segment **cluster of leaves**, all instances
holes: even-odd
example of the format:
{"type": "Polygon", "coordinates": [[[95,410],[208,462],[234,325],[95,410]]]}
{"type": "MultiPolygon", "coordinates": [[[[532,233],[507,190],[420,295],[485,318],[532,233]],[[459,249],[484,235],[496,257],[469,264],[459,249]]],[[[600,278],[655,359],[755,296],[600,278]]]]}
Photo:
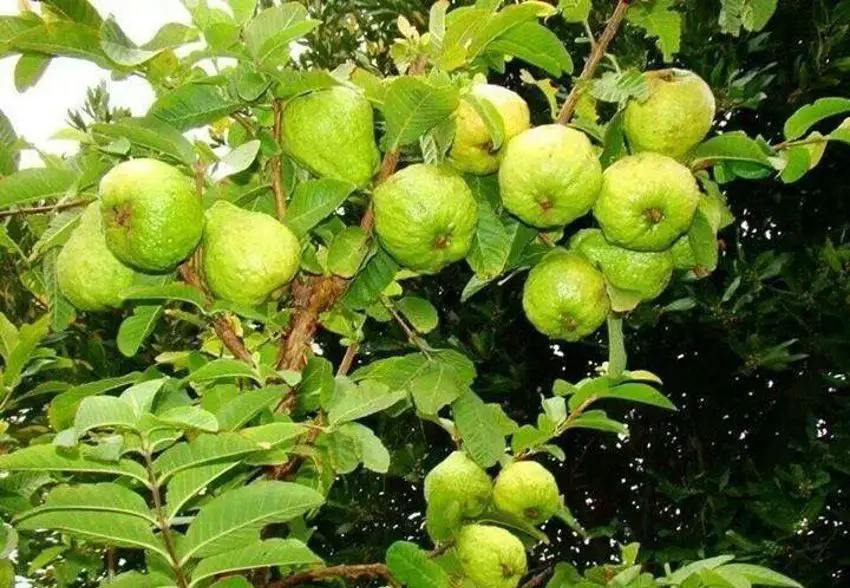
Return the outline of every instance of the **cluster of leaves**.
{"type": "MultiPolygon", "coordinates": [[[[341,50],[330,41],[336,30],[318,27],[324,7],[231,0],[230,12],[187,1],[194,26],[167,25],[143,46],[133,44],[113,19],[103,19],[86,1],[46,0],[41,17],[29,12],[0,21],[2,51],[21,54],[14,77],[19,90],[33,85],[55,55],[87,59],[120,75],[142,75],[152,83],[158,97],[147,116],[134,119],[93,95],[89,112],[61,135],[81,142],[80,154],[66,159],[46,156],[44,169],[16,170],[21,143],[6,119],[0,120],[0,209],[47,205],[46,214],[13,215],[0,228],[0,243],[13,280],[3,281],[6,314],[0,314],[2,408],[7,419],[0,469],[13,472],[2,480],[0,507],[26,535],[19,546],[16,531],[6,526],[6,557],[18,547],[18,565],[45,581],[69,586],[84,571],[90,581],[102,579],[100,546],[145,552],[144,561],[131,557],[113,586],[208,586],[224,574],[275,567],[274,579],[322,564],[309,547],[312,521],[339,477],[360,467],[386,474],[394,457],[373,429],[374,416],[415,417],[440,427],[484,468],[496,465],[509,449],[521,458],[540,453],[567,458],[557,439],[569,430],[584,428],[625,435],[625,424],[590,405],[609,398],[670,408],[674,405],[656,390],[657,376],[626,368],[620,321],[610,324],[609,361],[602,375],[572,384],[558,379],[534,423],[521,425],[479,395],[476,368],[457,341],[439,332],[439,312],[419,281],[415,281],[359,227],[346,225],[365,197],[339,181],[314,179],[281,154],[274,128],[274,102],[344,82],[359,86],[383,116],[382,148],[407,160],[442,161],[453,134],[451,118],[472,75],[508,73],[513,57],[534,69],[523,77],[557,105],[557,80],[574,69],[565,43],[538,19],[557,16],[554,7],[536,2],[508,5],[484,1],[448,13],[445,1],[433,4],[426,27],[419,11],[399,20],[400,40],[378,21],[362,20],[351,36],[378,39],[362,58],[333,70],[294,67],[289,53],[293,40],[308,46],[303,63],[336,66],[341,50]],[[201,291],[172,277],[127,293],[128,317],[77,316],[56,286],[54,257],[80,218],[76,202],[94,200],[97,181],[117,160],[151,154],[199,174],[205,204],[221,198],[271,214],[276,208],[269,161],[282,160],[288,200],[286,223],[304,242],[303,273],[351,280],[341,303],[322,314],[321,325],[345,346],[369,345],[368,329],[402,327],[402,337],[372,351],[405,351],[335,375],[333,363],[316,355],[299,371],[278,369],[278,344],[297,309],[291,300],[249,309],[207,299],[201,291]],[[92,366],[96,353],[80,352],[90,334],[103,332],[112,358],[135,358],[110,377],[92,366]],[[252,361],[235,360],[208,324],[223,318],[241,337],[252,361]],[[430,73],[381,79],[391,62],[403,73],[424,62],[432,65],[430,73]],[[188,140],[184,131],[212,124],[212,143],[188,140]],[[208,73],[200,64],[221,57],[235,58],[237,66],[208,73]],[[202,37],[206,47],[182,56],[178,49],[202,37]],[[290,482],[263,480],[264,475],[284,467],[290,482]],[[275,409],[289,397],[297,402],[288,416],[275,409]],[[29,534],[52,528],[46,547],[29,534]],[[260,534],[270,524],[286,539],[260,534]]],[[[810,129],[825,119],[850,111],[850,100],[829,97],[800,108],[785,124],[785,138],[778,143],[737,133],[720,134],[700,145],[689,162],[709,192],[736,179],[797,181],[818,164],[829,141],[850,142],[846,123],[822,133],[810,129]]],[[[462,302],[534,265],[552,239],[503,213],[491,177],[470,180],[479,202],[479,227],[468,263],[473,272],[461,296],[462,302]]],[[[636,566],[636,548],[624,549],[623,564],[587,571],[582,578],[567,564],[556,567],[550,585],[703,586],[796,585],[781,575],[726,559],[701,561],[656,580],[636,566]]],[[[603,123],[597,111],[646,94],[636,62],[623,70],[613,57],[610,70],[588,82],[588,97],[574,122],[601,144],[606,164],[627,153],[618,115],[603,123]]],[[[673,1],[649,0],[633,4],[627,21],[654,40],[664,61],[680,51],[683,16],[673,1]]],[[[392,577],[411,586],[448,586],[448,578],[420,547],[397,542],[385,556],[392,577]]],[[[723,1],[720,26],[731,35],[763,29],[776,3],[723,1]]],[[[783,343],[748,367],[783,367],[797,359],[783,343]]],[[[723,304],[752,303],[747,280],[730,283],[720,297],[723,304]]],[[[752,78],[738,77],[729,83],[744,92],[731,100],[752,103],[752,78]]],[[[765,259],[756,274],[761,282],[777,275],[776,260],[765,259]]],[[[711,270],[718,264],[713,233],[702,265],[711,270]]],[[[493,138],[501,134],[499,117],[485,116],[493,138]]],[[[251,585],[244,579],[217,580],[217,587],[251,585]]]]}

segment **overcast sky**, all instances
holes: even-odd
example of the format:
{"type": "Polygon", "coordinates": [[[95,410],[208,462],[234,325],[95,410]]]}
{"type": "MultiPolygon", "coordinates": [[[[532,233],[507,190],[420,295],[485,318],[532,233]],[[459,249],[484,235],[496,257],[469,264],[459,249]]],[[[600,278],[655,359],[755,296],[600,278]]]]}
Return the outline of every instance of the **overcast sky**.
{"type": "MultiPolygon", "coordinates": [[[[58,153],[66,153],[77,144],[64,141],[51,141],[50,137],[58,130],[66,126],[67,109],[79,107],[84,101],[86,89],[106,79],[110,91],[113,104],[130,108],[134,115],[143,115],[153,101],[153,92],[145,81],[137,77],[119,82],[110,82],[107,72],[88,62],[65,58],[54,59],[36,86],[21,94],[16,93],[13,76],[17,55],[0,59],[0,108],[12,122],[18,134],[43,150],[58,153]]],[[[168,22],[190,23],[189,15],[180,0],[90,0],[104,17],[111,13],[131,39],[140,44],[148,41],[162,25],[168,22]]],[[[18,12],[18,0],[0,0],[0,14],[14,14],[18,12]]],[[[39,165],[39,159],[33,152],[23,154],[22,163],[28,166],[39,165]]],[[[210,5],[222,4],[214,1],[210,5]]]]}

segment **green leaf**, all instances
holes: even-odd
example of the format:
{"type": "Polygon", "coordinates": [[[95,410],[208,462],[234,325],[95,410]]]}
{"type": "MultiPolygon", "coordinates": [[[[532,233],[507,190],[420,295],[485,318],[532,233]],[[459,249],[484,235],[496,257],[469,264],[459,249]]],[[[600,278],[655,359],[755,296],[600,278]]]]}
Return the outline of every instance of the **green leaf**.
{"type": "Polygon", "coordinates": [[[250,570],[274,566],[303,566],[319,564],[323,561],[316,555],[302,542],[295,539],[286,539],[274,538],[263,541],[258,541],[235,550],[201,560],[193,571],[190,587],[196,585],[206,578],[244,570],[250,570]]]}
{"type": "Polygon", "coordinates": [[[9,388],[13,388],[19,384],[24,370],[44,337],[49,333],[50,315],[45,315],[37,321],[31,324],[24,324],[19,328],[15,347],[11,349],[5,367],[5,371],[2,375],[2,382],[9,388]]]}
{"type": "Polygon", "coordinates": [[[409,588],[447,588],[451,585],[447,572],[424,551],[415,544],[404,541],[396,541],[388,549],[386,555],[386,562],[394,578],[409,588]]]}
{"type": "Polygon", "coordinates": [[[388,386],[374,381],[366,380],[358,385],[331,406],[328,412],[328,424],[333,426],[359,419],[391,407],[406,396],[405,391],[397,391],[391,392],[388,386]]]}
{"type": "Polygon", "coordinates": [[[305,237],[310,230],[341,206],[355,189],[354,185],[344,181],[328,178],[303,182],[297,186],[290,202],[284,222],[299,238],[305,237]]]}
{"type": "Polygon", "coordinates": [[[484,123],[490,138],[493,152],[500,149],[505,139],[504,121],[501,114],[494,104],[488,100],[479,97],[474,94],[470,93],[463,96],[463,100],[469,103],[475,110],[484,123]]]}
{"type": "Polygon", "coordinates": [[[122,321],[117,334],[117,345],[120,352],[127,357],[133,357],[139,350],[144,341],[149,337],[162,313],[163,305],[141,305],[134,308],[133,314],[122,321]]]}
{"type": "Polygon", "coordinates": [[[249,168],[256,158],[260,148],[260,141],[255,139],[244,143],[233,149],[228,153],[217,163],[211,176],[214,181],[219,182],[228,177],[239,173],[249,168]]]}
{"type": "Polygon", "coordinates": [[[104,53],[115,63],[121,66],[134,67],[142,64],[156,57],[162,49],[154,50],[138,48],[126,35],[111,15],[100,28],[100,45],[104,53]]]}
{"type": "Polygon", "coordinates": [[[228,0],[228,4],[233,12],[234,18],[238,24],[244,24],[248,22],[254,14],[258,0],[228,0]]]}
{"type": "Polygon", "coordinates": [[[11,39],[7,48],[22,52],[31,52],[82,59],[90,61],[107,70],[114,68],[114,64],[105,54],[100,45],[100,38],[97,29],[74,22],[62,20],[56,20],[30,28],[11,39]]]}
{"type": "Polygon", "coordinates": [[[325,498],[313,489],[299,484],[275,481],[263,481],[228,491],[214,499],[202,508],[189,527],[179,547],[182,563],[193,557],[204,557],[240,549],[248,542],[259,539],[260,530],[268,524],[286,522],[322,505],[325,498]]]}
{"type": "Polygon", "coordinates": [[[57,486],[51,490],[43,504],[18,516],[19,521],[34,515],[52,511],[107,512],[136,517],[149,524],[156,525],[158,520],[141,495],[126,487],[115,483],[99,483],[71,486],[57,486]]]}
{"type": "Polygon", "coordinates": [[[195,160],[195,155],[193,146],[176,128],[160,119],[152,118],[125,118],[118,122],[110,123],[97,123],[91,126],[91,130],[94,134],[114,139],[125,138],[134,146],[153,151],[157,155],[163,154],[187,165],[193,164],[195,160]]]}
{"type": "Polygon", "coordinates": [[[423,334],[431,332],[437,327],[439,320],[437,309],[426,299],[417,297],[407,296],[400,299],[394,303],[396,307],[408,321],[415,330],[423,334]]]}
{"type": "Polygon", "coordinates": [[[458,378],[456,372],[443,363],[435,362],[428,362],[412,381],[411,388],[413,399],[417,410],[427,415],[435,415],[445,406],[452,403],[462,395],[466,388],[458,378]]]}
{"type": "Polygon", "coordinates": [[[608,373],[610,377],[615,378],[619,377],[626,368],[627,356],[624,340],[622,324],[622,318],[613,316],[609,316],[607,320],[607,327],[609,346],[608,373]]]}
{"type": "Polygon", "coordinates": [[[478,211],[478,222],[470,251],[467,257],[467,262],[476,275],[485,280],[493,279],[504,271],[513,242],[512,237],[514,236],[495,213],[489,202],[479,202],[478,211]]]}
{"type": "Polygon", "coordinates": [[[343,297],[345,304],[354,309],[364,309],[371,305],[393,281],[400,267],[394,259],[381,247],[371,258],[364,267],[354,279],[343,297]]]}
{"type": "Polygon", "coordinates": [[[48,295],[48,308],[50,319],[50,326],[53,331],[58,333],[63,331],[76,319],[76,310],[64,294],[59,286],[56,263],[58,255],[58,251],[54,250],[48,253],[43,262],[43,276],[45,288],[48,295]]]}
{"type": "Polygon", "coordinates": [[[22,93],[35,85],[43,75],[52,60],[52,56],[36,53],[23,53],[16,64],[14,74],[14,80],[15,88],[18,93],[22,93]]]}
{"type": "Polygon", "coordinates": [[[802,585],[794,580],[770,569],[764,567],[751,564],[739,563],[729,563],[724,565],[720,569],[731,571],[746,578],[750,583],[763,586],[772,586],[792,588],[802,588],[802,585]]]}
{"type": "Polygon", "coordinates": [[[795,140],[800,138],[813,126],[826,118],[850,112],[850,98],[832,97],[826,97],[818,100],[811,104],[806,105],[797,110],[786,122],[784,126],[784,134],[787,140],[795,140]]]}
{"type": "Polygon", "coordinates": [[[390,84],[383,104],[381,108],[387,122],[386,140],[390,150],[418,141],[421,136],[453,114],[459,104],[459,94],[457,89],[450,84],[433,85],[419,78],[406,76],[398,78],[390,84]]]}
{"type": "Polygon", "coordinates": [[[566,48],[557,35],[546,27],[536,22],[528,22],[512,28],[488,45],[486,50],[516,57],[544,70],[550,75],[557,78],[573,72],[574,66],[572,59],[566,48]]]}
{"type": "Polygon", "coordinates": [[[154,462],[154,470],[158,475],[159,483],[171,476],[185,470],[210,463],[215,461],[219,462],[230,461],[237,462],[248,454],[262,449],[257,442],[236,433],[225,432],[217,434],[200,434],[189,442],[181,442],[164,451],[154,462]]]}
{"type": "Polygon", "coordinates": [[[188,302],[203,311],[206,302],[202,293],[196,288],[187,284],[173,282],[164,285],[146,286],[141,286],[133,287],[123,293],[124,300],[162,300],[188,302]]]}
{"type": "Polygon", "coordinates": [[[141,378],[141,373],[133,372],[123,376],[90,382],[76,386],[60,394],[53,399],[48,409],[48,417],[51,425],[57,432],[72,426],[78,407],[83,399],[136,383],[141,378]]]}
{"type": "Polygon", "coordinates": [[[690,576],[702,570],[712,570],[733,560],[735,556],[729,555],[722,555],[715,557],[697,561],[684,566],[675,572],[666,576],[665,580],[670,584],[675,585],[680,584],[690,576]]]}
{"type": "Polygon", "coordinates": [[[778,0],[721,0],[721,10],[719,18],[719,22],[722,32],[738,36],[742,27],[747,31],[756,32],[762,30],[773,15],[777,7],[778,0]]]}
{"type": "Polygon", "coordinates": [[[748,137],[743,132],[731,132],[711,138],[696,147],[691,156],[691,167],[703,167],[725,161],[743,162],[761,165],[768,168],[772,167],[769,159],[756,141],[748,137]]]}
{"type": "Polygon", "coordinates": [[[11,352],[17,344],[19,336],[18,329],[9,320],[3,312],[0,312],[0,355],[6,363],[8,363],[11,352]]]}
{"type": "Polygon", "coordinates": [[[171,125],[181,132],[211,123],[232,113],[241,107],[241,102],[227,95],[221,88],[212,85],[188,83],[181,86],[159,97],[150,108],[147,117],[161,120],[171,125]]]}
{"type": "Polygon", "coordinates": [[[709,219],[702,211],[698,209],[694,216],[692,225],[687,235],[689,244],[697,266],[703,270],[711,272],[716,269],[718,261],[718,251],[717,234],[709,219]]]}
{"type": "Polygon", "coordinates": [[[621,72],[606,71],[601,78],[593,80],[590,85],[590,94],[595,98],[602,101],[616,103],[624,102],[631,98],[642,101],[649,97],[649,86],[642,73],[636,69],[628,69],[621,72]]]}
{"type": "Polygon", "coordinates": [[[302,373],[303,378],[300,387],[298,397],[301,407],[307,412],[315,410],[320,406],[322,398],[330,398],[335,388],[334,371],[333,364],[326,359],[315,356],[309,359],[302,373]]]}
{"type": "Polygon", "coordinates": [[[18,522],[17,527],[22,530],[51,529],[79,536],[97,543],[150,550],[164,557],[168,557],[166,548],[154,534],[149,524],[134,516],[117,514],[109,512],[86,511],[82,517],[79,512],[59,511],[48,511],[35,514],[18,522]]]}
{"type": "Polygon", "coordinates": [[[80,436],[91,429],[104,427],[113,428],[119,427],[134,428],[137,420],[137,416],[132,405],[118,398],[109,396],[94,396],[82,399],[74,421],[74,428],[80,436]]]}
{"type": "Polygon", "coordinates": [[[100,585],[105,588],[174,588],[175,584],[173,579],[165,575],[153,572],[146,574],[133,571],[119,574],[112,579],[100,585]]]}
{"type": "Polygon", "coordinates": [[[173,426],[177,428],[197,430],[207,432],[217,432],[219,429],[219,424],[213,414],[196,406],[189,405],[174,407],[156,415],[157,420],[173,426]]]}
{"type": "Polygon", "coordinates": [[[346,278],[350,278],[354,276],[368,253],[369,236],[361,227],[355,226],[346,228],[335,236],[329,248],[327,262],[329,270],[336,275],[346,278]]]}
{"type": "Polygon", "coordinates": [[[197,383],[229,378],[237,378],[242,377],[251,379],[260,382],[260,378],[255,369],[243,361],[233,359],[224,358],[214,360],[202,366],[184,378],[188,381],[197,383]]]}
{"type": "MultiPolygon", "coordinates": [[[[280,400],[287,388],[283,386],[272,386],[264,388],[246,391],[236,396],[216,411],[215,416],[222,430],[237,430],[247,423],[265,408],[280,400]]],[[[303,384],[301,392],[303,394],[303,384]]]]}
{"type": "Polygon", "coordinates": [[[575,419],[568,425],[568,428],[586,428],[624,435],[628,434],[628,429],[626,425],[608,417],[603,410],[594,410],[586,412],[575,419]]]}
{"type": "Polygon", "coordinates": [[[63,211],[51,218],[50,223],[47,228],[41,235],[30,251],[29,260],[34,261],[46,252],[53,248],[61,246],[69,239],[71,234],[77,226],[81,215],[82,209],[73,209],[71,210],[63,211]]]}
{"type": "Polygon", "coordinates": [[[359,423],[353,422],[349,422],[340,426],[337,431],[355,440],[359,443],[358,457],[362,461],[364,466],[371,471],[384,474],[388,472],[391,459],[389,452],[378,436],[369,428],[359,423]]]}
{"type": "Polygon", "coordinates": [[[149,380],[134,385],[124,391],[119,397],[121,401],[127,403],[132,409],[137,418],[142,416],[143,414],[151,412],[155,398],[169,379],[166,377],[157,379],[149,380]]]}
{"type": "Polygon", "coordinates": [[[468,47],[469,58],[473,59],[488,49],[492,48],[492,43],[498,39],[505,38],[513,30],[525,24],[537,24],[533,22],[539,17],[550,15],[553,11],[552,7],[536,2],[525,2],[520,4],[507,6],[495,14],[488,15],[475,30],[468,47]]]}
{"type": "Polygon", "coordinates": [[[13,126],[4,113],[0,110],[0,177],[10,176],[17,171],[20,158],[20,150],[18,144],[18,138],[13,126]]]}
{"type": "Polygon", "coordinates": [[[170,520],[194,497],[205,489],[215,480],[235,468],[242,462],[238,458],[231,461],[217,461],[184,469],[175,474],[167,483],[167,502],[165,510],[166,517],[170,520]]]}
{"type": "Polygon", "coordinates": [[[12,471],[43,471],[70,472],[127,476],[138,480],[145,484],[149,483],[147,473],[143,467],[134,461],[123,459],[118,462],[108,462],[91,459],[88,455],[88,450],[84,448],[77,448],[72,450],[60,449],[51,445],[34,445],[16,451],[12,453],[0,456],[0,469],[12,471]]]}
{"type": "Polygon", "coordinates": [[[655,388],[646,384],[632,382],[614,386],[596,395],[601,399],[611,398],[646,404],[670,410],[676,410],[675,405],[655,388]]]}
{"type": "Polygon", "coordinates": [[[464,447],[469,454],[481,467],[488,468],[494,465],[504,454],[504,437],[500,431],[499,424],[493,413],[480,397],[470,390],[466,390],[452,404],[452,409],[456,425],[462,436],[464,447]]]}
{"type": "Polygon", "coordinates": [[[644,30],[647,37],[657,38],[656,43],[663,56],[665,62],[671,62],[674,54],[679,52],[682,32],[682,15],[675,10],[677,0],[647,0],[643,2],[631,5],[626,15],[628,21],[644,30]]]}
{"type": "Polygon", "coordinates": [[[289,56],[289,44],[294,40],[305,35],[318,26],[319,21],[307,18],[307,8],[296,2],[289,2],[281,5],[268,8],[256,16],[245,28],[245,37],[247,46],[251,54],[258,63],[262,64],[269,61],[276,63],[284,62],[289,56]]]}
{"type": "Polygon", "coordinates": [[[43,3],[49,8],[52,13],[62,17],[67,20],[79,23],[96,29],[100,27],[102,20],[95,7],[87,0],[43,0],[43,3]]]}
{"type": "Polygon", "coordinates": [[[70,192],[78,177],[77,173],[70,170],[55,168],[31,168],[16,172],[0,180],[0,209],[13,204],[27,204],[49,199],[59,198],[70,192]]]}

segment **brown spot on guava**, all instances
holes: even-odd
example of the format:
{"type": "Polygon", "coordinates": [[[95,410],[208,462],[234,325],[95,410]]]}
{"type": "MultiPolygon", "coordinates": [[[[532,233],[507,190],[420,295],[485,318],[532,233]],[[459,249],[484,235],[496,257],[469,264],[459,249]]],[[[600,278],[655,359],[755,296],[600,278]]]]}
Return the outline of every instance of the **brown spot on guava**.
{"type": "Polygon", "coordinates": [[[653,224],[657,224],[661,222],[665,217],[664,213],[660,210],[655,208],[651,208],[644,212],[646,218],[649,222],[653,224]]]}
{"type": "Polygon", "coordinates": [[[450,235],[439,235],[434,241],[434,247],[440,250],[444,249],[448,247],[451,241],[450,235]]]}
{"type": "Polygon", "coordinates": [[[125,228],[129,226],[130,221],[132,214],[132,205],[128,202],[117,206],[113,206],[110,212],[110,224],[118,227],[125,228]]]}

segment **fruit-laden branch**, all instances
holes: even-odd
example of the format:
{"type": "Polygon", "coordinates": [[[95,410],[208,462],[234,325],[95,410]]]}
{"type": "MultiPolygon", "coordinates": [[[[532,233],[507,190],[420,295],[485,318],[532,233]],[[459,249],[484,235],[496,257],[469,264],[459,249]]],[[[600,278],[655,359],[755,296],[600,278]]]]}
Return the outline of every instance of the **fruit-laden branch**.
{"type": "Polygon", "coordinates": [[[293,575],[271,584],[268,588],[282,588],[309,583],[328,578],[343,578],[351,580],[362,578],[382,578],[395,587],[399,583],[394,579],[387,566],[381,563],[352,565],[342,565],[318,569],[293,575]]]}
{"type": "MultiPolygon", "coordinates": [[[[274,195],[278,220],[283,221],[286,213],[286,193],[282,182],[281,173],[281,155],[280,152],[271,157],[269,162],[272,190],[274,195]]],[[[275,141],[279,148],[282,140],[283,111],[281,101],[276,98],[273,103],[274,116],[273,129],[273,134],[275,141]]]]}
{"type": "Polygon", "coordinates": [[[537,588],[545,584],[548,579],[552,576],[553,570],[551,567],[548,567],[541,572],[531,577],[526,583],[522,584],[521,588],[537,588]]]}
{"type": "Polygon", "coordinates": [[[558,115],[557,122],[561,124],[568,124],[574,113],[587,84],[593,77],[599,65],[607,53],[607,48],[618,32],[629,6],[629,0],[619,0],[617,5],[602,34],[595,44],[579,78],[574,85],[558,115]]]}
{"type": "Polygon", "coordinates": [[[81,198],[76,200],[58,204],[53,204],[37,206],[26,208],[22,208],[0,211],[0,219],[14,216],[56,212],[68,209],[85,206],[94,200],[81,198]]]}

